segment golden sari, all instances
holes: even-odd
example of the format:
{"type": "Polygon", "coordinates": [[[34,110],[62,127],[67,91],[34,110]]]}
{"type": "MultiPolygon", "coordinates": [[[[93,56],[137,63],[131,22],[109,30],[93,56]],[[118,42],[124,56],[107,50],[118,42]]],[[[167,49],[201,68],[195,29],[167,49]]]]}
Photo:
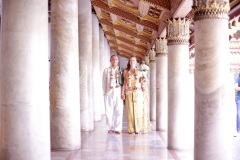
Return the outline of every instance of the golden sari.
{"type": "Polygon", "coordinates": [[[126,106],[127,114],[128,128],[128,132],[131,133],[138,133],[143,131],[143,114],[144,116],[143,109],[143,93],[141,87],[141,81],[138,69],[133,70],[135,71],[128,71],[128,72],[125,79],[126,81],[126,106]]]}

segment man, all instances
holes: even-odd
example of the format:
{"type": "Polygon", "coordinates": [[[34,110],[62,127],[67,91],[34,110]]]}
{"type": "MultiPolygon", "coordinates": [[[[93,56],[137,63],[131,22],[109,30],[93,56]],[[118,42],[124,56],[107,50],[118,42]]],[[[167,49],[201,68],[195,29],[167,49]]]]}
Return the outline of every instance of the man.
{"type": "Polygon", "coordinates": [[[123,102],[121,98],[121,90],[123,83],[123,73],[122,69],[118,66],[118,62],[119,62],[118,58],[116,55],[112,55],[110,58],[111,67],[106,68],[103,73],[102,87],[103,87],[104,98],[106,113],[106,123],[108,131],[109,134],[113,133],[120,134],[122,130],[122,126],[123,108],[123,102]]]}

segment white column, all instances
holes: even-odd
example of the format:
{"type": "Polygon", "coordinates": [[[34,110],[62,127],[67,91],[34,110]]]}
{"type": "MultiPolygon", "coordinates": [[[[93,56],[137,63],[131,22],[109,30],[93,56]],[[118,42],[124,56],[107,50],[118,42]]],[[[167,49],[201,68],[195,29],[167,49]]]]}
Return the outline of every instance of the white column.
{"type": "Polygon", "coordinates": [[[81,130],[84,131],[92,131],[94,128],[93,107],[91,103],[92,99],[91,93],[92,87],[90,89],[89,86],[91,82],[88,76],[91,75],[92,66],[92,63],[90,63],[92,60],[92,18],[91,1],[82,0],[78,0],[78,17],[79,39],[79,55],[80,87],[80,95],[81,117],[81,130]]]}
{"type": "Polygon", "coordinates": [[[52,26],[51,49],[51,57],[50,80],[50,92],[51,126],[51,148],[55,150],[66,150],[79,149],[81,145],[80,118],[80,114],[79,71],[79,64],[78,31],[78,0],[64,0],[60,1],[56,0],[51,0],[51,22],[52,26]]]}
{"type": "Polygon", "coordinates": [[[167,40],[164,38],[159,38],[161,39],[156,39],[156,84],[156,130],[159,131],[167,131],[167,126],[168,122],[167,116],[168,118],[168,96],[167,83],[168,77],[167,70],[168,72],[167,63],[168,59],[167,58],[167,40]]]}
{"type": "Polygon", "coordinates": [[[1,60],[0,64],[1,72],[1,93],[1,107],[1,159],[4,160],[50,160],[50,140],[49,107],[49,92],[48,69],[48,0],[41,0],[43,1],[35,0],[29,1],[27,0],[2,0],[2,37],[1,60]]]}
{"type": "Polygon", "coordinates": [[[99,66],[100,66],[99,61],[99,22],[97,16],[94,14],[92,14],[92,57],[93,55],[92,59],[93,65],[92,63],[93,68],[92,68],[93,90],[93,98],[92,96],[94,111],[94,120],[97,121],[101,120],[101,110],[99,106],[101,100],[99,99],[102,98],[100,90],[100,87],[102,87],[102,85],[99,80],[101,78],[99,66]]]}
{"type": "Polygon", "coordinates": [[[149,54],[150,62],[149,67],[150,65],[150,120],[152,121],[156,121],[156,59],[155,55],[156,57],[155,51],[154,49],[150,49],[149,54]]]}
{"type": "Polygon", "coordinates": [[[167,32],[168,46],[168,148],[171,149],[181,150],[190,149],[193,145],[193,139],[191,130],[191,122],[194,120],[190,118],[193,114],[193,106],[189,105],[188,101],[189,89],[189,42],[188,44],[189,38],[189,27],[190,21],[185,19],[175,19],[171,20],[168,20],[167,32]],[[172,29],[175,27],[180,28],[179,31],[172,29]]]}
{"type": "MultiPolygon", "coordinates": [[[[105,36],[104,38],[104,33],[102,28],[99,28],[99,52],[100,68],[99,66],[100,72],[100,77],[102,77],[103,71],[105,67],[105,59],[104,55],[105,57],[104,46],[105,48],[104,40],[105,36]]],[[[102,93],[103,93],[102,87],[100,87],[100,102],[99,106],[101,110],[101,114],[105,114],[105,108],[104,101],[104,97],[102,93]]],[[[102,78],[99,79],[100,86],[102,83],[102,78]]]]}
{"type": "Polygon", "coordinates": [[[224,160],[231,159],[231,155],[229,153],[232,135],[230,135],[231,129],[229,129],[230,124],[227,123],[227,119],[229,111],[229,107],[228,98],[229,82],[228,74],[230,69],[228,56],[229,52],[228,25],[228,14],[229,6],[228,1],[215,1],[215,5],[212,5],[210,1],[204,1],[196,0],[200,2],[194,4],[194,14],[195,34],[194,38],[195,44],[195,112],[194,159],[199,160],[224,160]]]}
{"type": "Polygon", "coordinates": [[[108,47],[108,42],[106,37],[104,37],[104,60],[105,64],[104,62],[104,68],[109,67],[110,59],[108,59],[108,49],[109,45],[108,47]]]}

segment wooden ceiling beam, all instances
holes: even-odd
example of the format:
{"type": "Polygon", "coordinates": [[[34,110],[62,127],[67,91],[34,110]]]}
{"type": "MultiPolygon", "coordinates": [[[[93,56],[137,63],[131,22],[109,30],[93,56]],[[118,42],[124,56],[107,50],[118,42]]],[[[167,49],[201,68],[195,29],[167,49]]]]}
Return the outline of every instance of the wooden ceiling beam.
{"type": "MultiPolygon", "coordinates": [[[[133,54],[126,51],[120,50],[116,47],[112,47],[113,50],[117,51],[119,55],[123,56],[124,55],[127,57],[125,58],[129,58],[133,56],[134,55],[133,54]]],[[[137,57],[138,60],[141,60],[143,56],[135,55],[134,56],[137,57]]]]}
{"type": "Polygon", "coordinates": [[[170,10],[171,9],[171,5],[170,0],[143,0],[150,3],[161,8],[165,9],[166,10],[170,10]]]}
{"type": "Polygon", "coordinates": [[[112,37],[117,40],[119,40],[123,42],[127,43],[136,47],[139,48],[146,50],[147,50],[147,48],[141,45],[136,44],[133,42],[123,37],[118,36],[116,37],[113,33],[106,31],[105,34],[112,37]]]}
{"type": "Polygon", "coordinates": [[[128,50],[132,52],[140,55],[144,55],[145,52],[136,51],[132,48],[123,44],[119,44],[116,42],[112,40],[111,40],[108,42],[114,45],[114,46],[123,48],[124,49],[128,50]]]}
{"type": "Polygon", "coordinates": [[[141,19],[136,15],[128,12],[124,10],[118,8],[114,6],[111,7],[107,6],[109,5],[100,0],[92,0],[92,4],[95,6],[100,8],[106,11],[114,14],[124,18],[132,22],[134,22],[141,25],[153,30],[158,31],[158,25],[153,22],[146,20],[141,19]]]}
{"type": "Polygon", "coordinates": [[[133,31],[127,28],[116,24],[112,24],[112,23],[105,19],[100,19],[99,21],[100,23],[108,26],[114,29],[116,29],[120,31],[130,35],[134,37],[138,38],[146,42],[151,43],[151,39],[145,36],[141,35],[139,35],[133,31]]]}

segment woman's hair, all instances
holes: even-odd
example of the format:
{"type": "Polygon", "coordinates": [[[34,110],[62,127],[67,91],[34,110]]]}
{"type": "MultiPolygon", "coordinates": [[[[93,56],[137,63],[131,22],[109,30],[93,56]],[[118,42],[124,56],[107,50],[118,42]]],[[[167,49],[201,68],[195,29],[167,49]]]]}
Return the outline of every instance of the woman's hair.
{"type": "Polygon", "coordinates": [[[131,56],[129,59],[128,63],[127,64],[127,68],[126,68],[129,72],[130,68],[130,60],[131,58],[135,58],[136,60],[136,57],[135,56],[131,56]]]}

